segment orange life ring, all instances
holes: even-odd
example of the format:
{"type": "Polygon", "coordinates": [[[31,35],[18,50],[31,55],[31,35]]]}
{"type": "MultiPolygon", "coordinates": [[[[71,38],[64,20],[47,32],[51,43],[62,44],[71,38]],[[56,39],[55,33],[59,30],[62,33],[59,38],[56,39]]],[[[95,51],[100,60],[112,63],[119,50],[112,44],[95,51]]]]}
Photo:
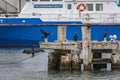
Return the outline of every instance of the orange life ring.
{"type": "Polygon", "coordinates": [[[81,12],[85,11],[86,9],[86,5],[82,3],[77,5],[77,9],[81,12]]]}

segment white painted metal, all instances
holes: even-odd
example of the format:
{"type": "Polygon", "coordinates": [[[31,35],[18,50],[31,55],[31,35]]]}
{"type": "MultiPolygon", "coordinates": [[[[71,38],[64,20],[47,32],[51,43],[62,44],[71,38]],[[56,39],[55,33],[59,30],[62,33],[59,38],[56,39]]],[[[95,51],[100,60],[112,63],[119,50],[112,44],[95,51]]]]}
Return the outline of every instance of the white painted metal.
{"type": "MultiPolygon", "coordinates": [[[[53,0],[47,1],[43,1],[37,0],[39,1],[33,1],[31,0],[30,2],[26,2],[23,8],[22,9],[22,10],[18,16],[15,15],[15,17],[21,17],[20,18],[22,17],[27,18],[31,17],[31,18],[35,17],[33,18],[39,18],[43,21],[82,21],[84,23],[112,23],[110,22],[115,23],[120,23],[120,7],[117,6],[116,1],[117,0],[83,0],[85,1],[81,0],[71,0],[55,1],[51,1],[53,0]],[[87,4],[93,4],[93,11],[89,11],[85,10],[84,12],[81,12],[76,8],[78,4],[81,4],[82,3],[86,5],[87,4]],[[34,8],[34,4],[35,5],[39,4],[37,5],[42,4],[60,4],[64,6],[61,8],[34,8]],[[96,11],[96,4],[103,4],[103,10],[101,11],[96,11]],[[68,4],[71,4],[71,9],[68,9],[68,4]]],[[[0,17],[3,17],[3,13],[1,16],[0,14],[0,17]]],[[[10,15],[9,17],[14,17],[14,16],[10,15]]]]}

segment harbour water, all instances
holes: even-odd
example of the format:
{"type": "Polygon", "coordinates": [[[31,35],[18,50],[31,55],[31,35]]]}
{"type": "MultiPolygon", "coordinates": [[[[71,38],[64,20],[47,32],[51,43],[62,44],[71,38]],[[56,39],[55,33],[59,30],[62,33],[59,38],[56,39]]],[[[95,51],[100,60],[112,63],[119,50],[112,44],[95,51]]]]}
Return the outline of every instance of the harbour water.
{"type": "Polygon", "coordinates": [[[113,70],[109,72],[110,71],[94,71],[90,72],[86,71],[85,72],[79,71],[66,71],[62,72],[58,71],[47,71],[48,56],[48,52],[51,51],[46,49],[45,52],[41,52],[34,54],[36,55],[35,57],[31,57],[31,54],[26,54],[21,52],[26,49],[32,50],[32,47],[0,47],[0,80],[120,80],[120,70],[113,70]]]}

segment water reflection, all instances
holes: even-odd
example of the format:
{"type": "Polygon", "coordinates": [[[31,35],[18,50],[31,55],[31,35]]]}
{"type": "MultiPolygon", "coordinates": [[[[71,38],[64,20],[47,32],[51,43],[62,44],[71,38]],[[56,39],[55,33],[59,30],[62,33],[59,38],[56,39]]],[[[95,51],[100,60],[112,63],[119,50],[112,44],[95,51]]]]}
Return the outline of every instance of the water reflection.
{"type": "Polygon", "coordinates": [[[49,76],[50,80],[120,80],[120,72],[115,70],[115,71],[110,72],[104,71],[96,71],[90,72],[86,71],[84,72],[78,71],[72,72],[68,71],[64,72],[60,72],[56,74],[54,73],[56,72],[52,72],[55,74],[50,73],[49,76]]]}
{"type": "Polygon", "coordinates": [[[93,71],[91,72],[87,71],[83,72],[79,71],[50,71],[48,72],[47,68],[48,58],[47,60],[48,54],[48,52],[51,50],[45,50],[45,53],[43,53],[41,52],[36,54],[38,55],[33,58],[31,58],[31,54],[24,54],[21,52],[25,49],[31,49],[31,47],[9,47],[11,48],[6,47],[2,47],[1,49],[0,47],[0,80],[120,80],[120,70],[112,70],[111,72],[103,71],[93,71]],[[20,60],[24,61],[19,62],[20,60]],[[27,60],[23,60],[24,58],[25,59],[27,60]],[[16,63],[17,61],[18,62],[18,63],[16,63]],[[29,58],[27,59],[25,58],[29,58]]]}

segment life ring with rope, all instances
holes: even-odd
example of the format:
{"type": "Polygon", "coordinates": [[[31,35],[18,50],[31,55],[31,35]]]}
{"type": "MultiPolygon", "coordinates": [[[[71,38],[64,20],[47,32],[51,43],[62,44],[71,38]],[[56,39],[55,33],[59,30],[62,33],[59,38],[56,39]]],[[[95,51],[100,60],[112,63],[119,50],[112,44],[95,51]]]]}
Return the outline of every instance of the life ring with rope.
{"type": "Polygon", "coordinates": [[[86,5],[82,3],[77,5],[77,11],[78,9],[81,13],[82,12],[86,10],[86,5]]]}

